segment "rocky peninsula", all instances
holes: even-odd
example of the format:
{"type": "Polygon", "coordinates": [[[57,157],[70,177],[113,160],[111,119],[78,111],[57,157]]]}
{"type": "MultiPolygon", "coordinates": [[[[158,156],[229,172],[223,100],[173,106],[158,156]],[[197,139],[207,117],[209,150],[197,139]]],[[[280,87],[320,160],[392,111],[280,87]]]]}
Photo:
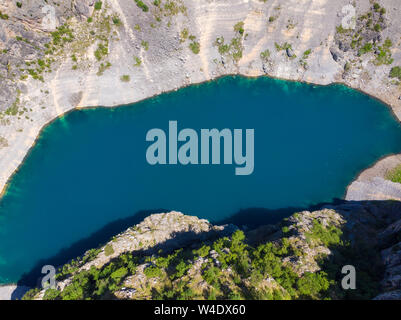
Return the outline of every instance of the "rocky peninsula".
{"type": "Polygon", "coordinates": [[[296,213],[278,224],[262,226],[252,230],[241,230],[233,225],[213,226],[209,222],[175,212],[151,215],[142,222],[113,237],[110,241],[100,247],[88,251],[82,256],[59,268],[56,288],[44,290],[37,288],[27,292],[24,299],[192,299],[376,299],[401,299],[401,280],[400,276],[401,256],[400,234],[401,204],[395,201],[353,202],[312,212],[307,211],[296,213]],[[341,288],[342,266],[352,264],[357,270],[357,289],[348,291],[341,288]]]}

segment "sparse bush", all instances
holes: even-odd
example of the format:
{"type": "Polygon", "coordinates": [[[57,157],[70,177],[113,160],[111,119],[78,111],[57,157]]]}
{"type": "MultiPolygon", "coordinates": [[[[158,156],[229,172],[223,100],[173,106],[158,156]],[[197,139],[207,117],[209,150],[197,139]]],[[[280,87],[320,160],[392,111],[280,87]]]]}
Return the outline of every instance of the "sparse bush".
{"type": "Polygon", "coordinates": [[[393,67],[390,72],[390,77],[393,78],[398,78],[401,82],[401,67],[399,66],[395,66],[397,67],[393,67]]]}
{"type": "Polygon", "coordinates": [[[200,46],[199,42],[191,42],[189,46],[191,50],[194,54],[199,54],[200,50],[200,46]]]}
{"type": "Polygon", "coordinates": [[[142,64],[142,60],[138,57],[134,57],[135,62],[134,66],[137,67],[138,67],[142,64]]]}
{"type": "MultiPolygon", "coordinates": [[[[388,172],[385,177],[386,177],[386,179],[396,183],[401,183],[401,165],[398,166],[388,172]]],[[[400,74],[400,80],[401,78],[401,73],[400,74]]],[[[401,72],[401,68],[400,71],[401,72]]]]}
{"type": "Polygon", "coordinates": [[[95,4],[94,8],[96,9],[94,10],[101,10],[102,6],[102,1],[96,1],[95,4]]]}
{"type": "Polygon", "coordinates": [[[267,62],[271,55],[270,51],[271,50],[267,49],[266,50],[260,53],[260,58],[265,62],[267,62]]]}
{"type": "Polygon", "coordinates": [[[9,19],[9,16],[7,14],[3,14],[0,10],[0,19],[7,20],[9,19]]]}
{"type": "Polygon", "coordinates": [[[143,1],[139,0],[135,0],[136,3],[138,7],[142,9],[143,12],[148,12],[149,10],[149,8],[143,1]]]}
{"type": "Polygon", "coordinates": [[[99,61],[103,59],[104,57],[104,56],[108,55],[108,46],[107,46],[103,44],[99,44],[97,49],[94,54],[95,54],[96,59],[99,61]]]}
{"type": "Polygon", "coordinates": [[[131,80],[129,75],[124,75],[120,77],[120,80],[123,82],[127,82],[125,83],[130,82],[130,80],[131,80]]]}
{"type": "Polygon", "coordinates": [[[104,252],[106,256],[110,256],[110,255],[114,254],[114,250],[112,245],[111,244],[107,244],[104,249],[104,252]]]}
{"type": "Polygon", "coordinates": [[[237,22],[239,23],[235,24],[234,29],[234,31],[239,33],[241,35],[245,34],[244,33],[244,22],[237,22]]]}

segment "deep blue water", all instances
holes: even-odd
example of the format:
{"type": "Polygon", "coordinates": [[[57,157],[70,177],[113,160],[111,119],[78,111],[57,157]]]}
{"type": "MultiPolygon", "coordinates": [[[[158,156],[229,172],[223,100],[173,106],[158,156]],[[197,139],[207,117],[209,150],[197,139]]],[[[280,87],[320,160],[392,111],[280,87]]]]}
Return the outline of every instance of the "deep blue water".
{"type": "Polygon", "coordinates": [[[267,222],[296,210],[343,197],[347,186],[360,172],[387,154],[401,152],[401,128],[387,107],[367,96],[339,85],[320,87],[265,78],[249,79],[238,77],[228,77],[216,81],[186,88],[129,106],[110,109],[100,108],[74,111],[55,121],[45,128],[36,145],[12,180],[6,194],[0,202],[0,283],[17,282],[26,272],[38,273],[44,263],[60,263],[105,240],[111,235],[140,220],[150,211],[175,210],[220,222],[231,220],[241,223],[255,224],[267,222]],[[146,132],[153,128],[161,128],[168,132],[168,120],[177,120],[179,128],[255,129],[255,171],[250,176],[235,176],[233,166],[226,165],[192,166],[149,166],[144,155],[150,143],[145,141],[146,132]],[[257,210],[244,210],[249,208],[266,208],[257,210]]]}

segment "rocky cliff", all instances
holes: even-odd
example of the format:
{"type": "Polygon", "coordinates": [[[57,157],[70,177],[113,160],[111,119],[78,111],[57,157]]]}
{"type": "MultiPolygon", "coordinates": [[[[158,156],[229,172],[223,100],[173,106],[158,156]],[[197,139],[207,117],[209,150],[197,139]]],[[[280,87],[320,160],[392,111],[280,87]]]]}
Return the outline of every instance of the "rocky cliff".
{"type": "Polygon", "coordinates": [[[149,216],[141,223],[116,236],[103,246],[86,252],[83,256],[59,268],[56,289],[41,290],[35,289],[24,295],[26,299],[250,299],[401,299],[401,245],[400,241],[401,213],[401,203],[393,201],[380,202],[351,202],[313,212],[298,212],[276,225],[262,226],[254,230],[242,231],[231,225],[216,227],[204,220],[174,212],[149,216]],[[356,290],[344,290],[341,285],[342,275],[341,270],[344,265],[353,265],[356,270],[356,290]]]}

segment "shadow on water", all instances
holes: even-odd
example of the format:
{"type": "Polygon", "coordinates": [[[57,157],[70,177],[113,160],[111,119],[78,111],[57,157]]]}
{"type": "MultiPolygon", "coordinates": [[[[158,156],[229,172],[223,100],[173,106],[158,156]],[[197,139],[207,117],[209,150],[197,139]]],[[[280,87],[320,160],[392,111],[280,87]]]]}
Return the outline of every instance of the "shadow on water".
{"type": "Polygon", "coordinates": [[[60,266],[81,255],[87,250],[98,247],[99,245],[108,241],[112,237],[132,226],[141,222],[148,216],[157,213],[168,211],[160,208],[155,210],[148,210],[140,211],[134,215],[126,218],[113,221],[88,237],[80,240],[69,247],[61,249],[55,256],[45,259],[40,260],[29,272],[23,275],[16,285],[21,286],[26,286],[33,287],[39,285],[41,277],[42,277],[41,270],[44,265],[60,266]]]}
{"type": "MultiPolygon", "coordinates": [[[[23,286],[34,287],[40,285],[40,280],[42,276],[41,270],[44,265],[49,265],[60,266],[77,257],[82,255],[85,251],[97,247],[110,240],[110,238],[124,231],[128,228],[143,221],[148,215],[171,211],[164,209],[157,209],[155,210],[147,210],[141,211],[132,216],[123,219],[119,219],[108,224],[88,237],[81,240],[73,244],[69,248],[64,248],[58,252],[55,256],[40,260],[30,271],[24,274],[18,282],[18,286],[23,286]]],[[[292,207],[274,210],[259,208],[255,208],[243,209],[223,220],[212,221],[210,222],[217,225],[232,224],[240,227],[245,226],[249,228],[253,228],[261,225],[274,224],[291,215],[296,212],[307,210],[316,210],[329,203],[322,203],[306,208],[296,208],[292,207]]],[[[331,205],[338,204],[344,201],[336,199],[331,205]]]]}
{"type": "Polygon", "coordinates": [[[277,223],[283,219],[297,212],[304,211],[312,211],[317,210],[321,208],[326,205],[336,205],[346,202],[340,199],[335,199],[330,203],[321,203],[310,206],[306,208],[296,207],[291,207],[279,209],[251,208],[246,209],[242,209],[235,214],[225,219],[217,221],[213,221],[214,224],[233,224],[239,226],[246,226],[249,228],[254,228],[260,226],[260,225],[273,224],[277,223]]]}

